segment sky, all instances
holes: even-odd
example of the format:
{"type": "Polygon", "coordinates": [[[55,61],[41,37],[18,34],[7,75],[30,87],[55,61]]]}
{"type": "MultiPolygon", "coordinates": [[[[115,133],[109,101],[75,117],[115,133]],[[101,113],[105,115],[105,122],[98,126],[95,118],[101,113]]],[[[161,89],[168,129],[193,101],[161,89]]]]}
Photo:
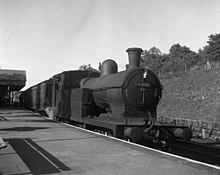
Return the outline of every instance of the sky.
{"type": "Polygon", "coordinates": [[[207,45],[208,38],[211,34],[220,33],[220,0],[0,0],[0,65],[1,69],[5,69],[26,70],[27,80],[25,89],[64,71],[75,70],[84,64],[89,64],[94,68],[98,68],[99,62],[103,62],[106,59],[114,59],[118,64],[119,70],[123,70],[128,61],[127,56],[126,49],[130,47],[139,47],[144,50],[148,50],[154,46],[160,49],[164,53],[168,53],[171,46],[177,43],[188,47],[195,52],[207,45]]]}

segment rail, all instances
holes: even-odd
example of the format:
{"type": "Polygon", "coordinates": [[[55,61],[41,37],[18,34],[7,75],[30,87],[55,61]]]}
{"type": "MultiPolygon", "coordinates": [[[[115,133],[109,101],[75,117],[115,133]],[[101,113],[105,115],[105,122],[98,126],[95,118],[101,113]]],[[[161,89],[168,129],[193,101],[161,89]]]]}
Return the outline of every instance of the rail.
{"type": "Polygon", "coordinates": [[[174,154],[179,155],[196,160],[206,163],[212,164],[215,165],[220,166],[220,142],[204,143],[200,143],[192,141],[185,141],[177,139],[173,139],[175,140],[167,140],[167,145],[166,143],[167,151],[174,154]]]}

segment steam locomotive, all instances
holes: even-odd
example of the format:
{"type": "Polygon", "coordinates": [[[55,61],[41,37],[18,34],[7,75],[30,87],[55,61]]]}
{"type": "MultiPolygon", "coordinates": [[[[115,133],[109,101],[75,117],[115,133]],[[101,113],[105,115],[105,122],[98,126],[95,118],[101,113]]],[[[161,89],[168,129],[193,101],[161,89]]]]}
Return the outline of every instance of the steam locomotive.
{"type": "Polygon", "coordinates": [[[128,139],[133,142],[137,142],[143,139],[154,142],[161,142],[167,139],[178,138],[186,140],[190,140],[192,136],[192,131],[188,128],[184,126],[179,126],[168,124],[162,124],[157,121],[157,106],[162,96],[162,91],[163,87],[160,82],[157,76],[149,69],[140,67],[141,54],[143,50],[140,48],[127,48],[129,63],[127,66],[126,70],[118,72],[118,67],[115,61],[109,59],[104,61],[101,66],[101,72],[98,72],[91,68],[83,70],[67,71],[61,73],[53,76],[53,78],[38,84],[28,89],[24,93],[24,100],[25,106],[40,111],[47,111],[47,114],[57,120],[62,120],[79,125],[85,128],[97,130],[100,130],[121,139],[128,139]]]}

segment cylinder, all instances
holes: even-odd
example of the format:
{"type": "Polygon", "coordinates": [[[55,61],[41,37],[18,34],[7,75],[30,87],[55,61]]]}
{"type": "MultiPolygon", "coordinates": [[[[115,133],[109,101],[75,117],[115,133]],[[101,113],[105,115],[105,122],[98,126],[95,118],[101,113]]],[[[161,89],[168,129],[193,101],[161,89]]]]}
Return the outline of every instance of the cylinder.
{"type": "Polygon", "coordinates": [[[117,63],[113,60],[109,59],[107,60],[106,60],[102,63],[101,68],[101,75],[99,76],[103,76],[112,74],[117,73],[118,69],[117,63]]]}
{"type": "Polygon", "coordinates": [[[129,138],[131,138],[129,139],[133,142],[136,142],[140,140],[142,137],[143,133],[143,129],[138,127],[132,127],[134,128],[128,127],[130,128],[126,128],[125,132],[124,130],[124,135],[129,138]]]}
{"type": "Polygon", "coordinates": [[[128,53],[129,64],[129,68],[141,67],[140,66],[141,53],[144,51],[140,48],[129,48],[125,51],[128,53]]]}

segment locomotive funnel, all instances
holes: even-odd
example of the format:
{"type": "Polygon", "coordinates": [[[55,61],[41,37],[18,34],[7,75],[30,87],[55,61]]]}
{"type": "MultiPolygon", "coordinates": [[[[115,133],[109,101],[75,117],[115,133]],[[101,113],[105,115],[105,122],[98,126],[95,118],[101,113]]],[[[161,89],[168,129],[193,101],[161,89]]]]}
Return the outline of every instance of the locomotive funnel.
{"type": "Polygon", "coordinates": [[[129,68],[140,67],[141,52],[142,54],[143,50],[140,48],[129,48],[125,51],[128,53],[129,63],[129,68]]]}
{"type": "Polygon", "coordinates": [[[112,74],[117,73],[118,69],[117,63],[113,60],[109,59],[108,59],[104,61],[101,66],[101,75],[99,76],[103,76],[112,74]]]}

